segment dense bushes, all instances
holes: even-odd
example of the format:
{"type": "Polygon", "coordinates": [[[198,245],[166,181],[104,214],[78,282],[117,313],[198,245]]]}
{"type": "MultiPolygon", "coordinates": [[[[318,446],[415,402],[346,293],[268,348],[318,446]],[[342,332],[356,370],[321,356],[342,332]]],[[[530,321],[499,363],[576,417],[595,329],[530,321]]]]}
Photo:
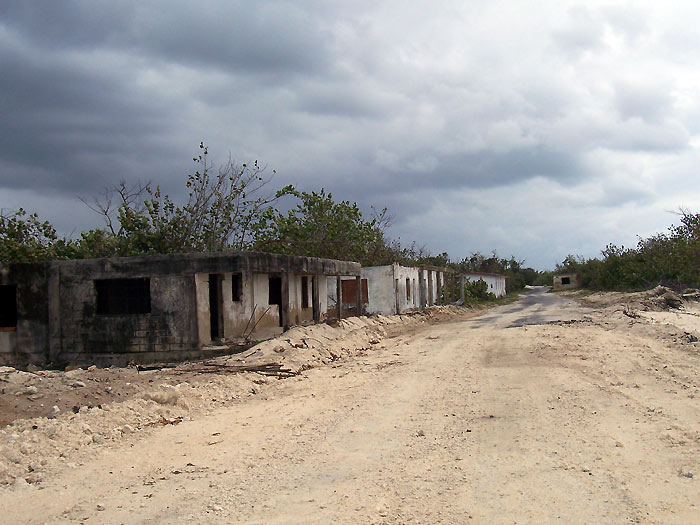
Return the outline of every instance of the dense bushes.
{"type": "Polygon", "coordinates": [[[609,244],[602,252],[602,258],[585,259],[569,255],[561,264],[557,265],[556,273],[577,273],[583,287],[602,290],[632,290],[645,289],[660,284],[679,290],[684,288],[700,286],[700,215],[682,212],[680,225],[670,227],[667,233],[661,233],[639,241],[636,248],[627,248],[609,244]]]}

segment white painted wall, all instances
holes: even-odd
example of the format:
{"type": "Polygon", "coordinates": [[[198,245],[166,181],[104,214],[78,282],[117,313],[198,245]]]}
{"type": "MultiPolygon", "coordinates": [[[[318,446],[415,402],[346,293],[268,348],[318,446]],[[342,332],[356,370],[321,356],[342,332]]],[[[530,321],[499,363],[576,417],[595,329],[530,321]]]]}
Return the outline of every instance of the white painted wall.
{"type": "Polygon", "coordinates": [[[488,292],[493,293],[498,298],[506,295],[506,289],[505,276],[501,275],[481,273],[470,273],[464,275],[469,281],[476,282],[482,279],[488,286],[488,292]]]}
{"type": "Polygon", "coordinates": [[[418,269],[413,267],[406,267],[395,264],[393,265],[394,277],[394,285],[398,285],[399,311],[395,313],[402,313],[413,309],[418,308],[418,269]],[[407,279],[408,281],[408,291],[407,288],[407,279]],[[410,295],[408,292],[410,289],[410,295]]]}
{"type": "Polygon", "coordinates": [[[387,266],[363,267],[361,270],[361,278],[367,279],[368,289],[368,297],[367,314],[377,313],[387,315],[395,314],[395,295],[393,283],[393,265],[385,265],[387,266]]]}
{"type": "Polygon", "coordinates": [[[418,307],[418,268],[404,267],[397,264],[362,268],[360,276],[368,281],[368,299],[367,314],[376,313],[386,315],[401,313],[414,309],[418,307]],[[407,293],[406,279],[409,279],[410,297],[407,293]],[[398,313],[397,310],[397,297],[398,299],[398,313]]]}

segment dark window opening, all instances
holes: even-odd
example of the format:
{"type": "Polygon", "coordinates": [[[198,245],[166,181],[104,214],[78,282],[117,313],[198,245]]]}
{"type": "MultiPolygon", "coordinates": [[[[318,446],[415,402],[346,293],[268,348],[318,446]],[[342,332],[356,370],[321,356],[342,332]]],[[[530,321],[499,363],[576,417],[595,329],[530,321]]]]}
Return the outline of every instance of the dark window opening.
{"type": "Polygon", "coordinates": [[[410,301],[411,297],[411,282],[409,278],[406,278],[406,300],[409,301],[410,301]]]}
{"type": "Polygon", "coordinates": [[[301,281],[301,302],[302,308],[309,308],[308,291],[308,276],[302,276],[301,281]]]}
{"type": "Polygon", "coordinates": [[[210,322],[210,332],[211,340],[214,341],[223,338],[223,310],[222,289],[221,285],[222,281],[222,276],[217,274],[209,274],[209,300],[210,322]]]}
{"type": "Polygon", "coordinates": [[[281,277],[269,277],[269,292],[268,305],[282,305],[282,281],[281,277]]]}
{"type": "Polygon", "coordinates": [[[242,274],[232,274],[232,301],[237,302],[242,301],[243,285],[242,274]]]}
{"type": "Polygon", "coordinates": [[[94,282],[97,298],[97,314],[106,315],[119,315],[144,314],[151,313],[150,279],[113,279],[95,280],[94,282]]]}
{"type": "Polygon", "coordinates": [[[16,285],[0,285],[0,329],[8,330],[12,330],[16,329],[17,321],[17,308],[16,285]]]}
{"type": "Polygon", "coordinates": [[[571,284],[570,279],[569,277],[562,277],[561,282],[562,285],[567,285],[571,284]]]}

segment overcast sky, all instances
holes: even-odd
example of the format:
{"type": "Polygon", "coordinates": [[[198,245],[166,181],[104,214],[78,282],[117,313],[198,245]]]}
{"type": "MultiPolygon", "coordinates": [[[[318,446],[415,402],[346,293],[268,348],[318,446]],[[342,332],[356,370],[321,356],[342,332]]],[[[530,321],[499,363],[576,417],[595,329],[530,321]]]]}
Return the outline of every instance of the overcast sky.
{"type": "Polygon", "coordinates": [[[0,0],[0,207],[34,209],[68,235],[100,222],[76,197],[89,196],[122,179],[154,181],[174,195],[181,194],[200,140],[207,142],[213,161],[222,163],[230,154],[242,163],[256,159],[275,171],[278,186],[291,183],[304,190],[327,188],[339,199],[356,200],[363,209],[387,207],[395,218],[390,234],[459,259],[475,251],[516,257],[539,269],[550,268],[570,253],[596,257],[608,242],[634,246],[638,237],[664,230],[679,218],[671,213],[681,206],[700,213],[699,159],[700,127],[700,2],[440,1],[198,1],[0,0]]]}

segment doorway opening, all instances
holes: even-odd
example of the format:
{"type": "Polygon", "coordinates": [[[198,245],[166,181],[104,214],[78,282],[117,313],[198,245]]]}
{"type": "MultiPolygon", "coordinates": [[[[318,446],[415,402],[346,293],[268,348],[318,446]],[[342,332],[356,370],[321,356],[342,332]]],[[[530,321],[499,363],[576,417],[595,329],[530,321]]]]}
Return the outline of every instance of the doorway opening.
{"type": "Polygon", "coordinates": [[[309,303],[308,276],[301,276],[301,304],[302,308],[309,308],[309,303]]]}
{"type": "Polygon", "coordinates": [[[210,336],[212,341],[217,341],[224,337],[223,328],[223,307],[222,284],[223,276],[219,274],[209,274],[209,300],[210,322],[210,336]]]}
{"type": "Polygon", "coordinates": [[[278,305],[279,317],[279,326],[283,326],[282,299],[282,280],[281,276],[269,276],[269,290],[268,305],[278,305]]]}

